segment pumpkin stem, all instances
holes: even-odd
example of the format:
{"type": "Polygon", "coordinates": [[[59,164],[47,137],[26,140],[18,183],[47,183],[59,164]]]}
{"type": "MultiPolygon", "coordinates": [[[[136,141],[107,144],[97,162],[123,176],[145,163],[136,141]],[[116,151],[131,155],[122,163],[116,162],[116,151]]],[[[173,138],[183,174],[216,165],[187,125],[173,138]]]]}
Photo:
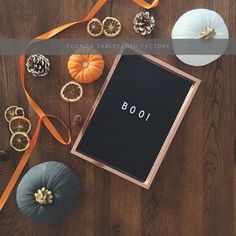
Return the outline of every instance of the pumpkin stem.
{"type": "Polygon", "coordinates": [[[200,34],[200,39],[209,39],[214,37],[215,35],[216,34],[214,29],[209,27],[206,27],[200,34]]]}
{"type": "Polygon", "coordinates": [[[38,189],[37,193],[34,194],[36,202],[37,202],[42,205],[45,205],[53,203],[53,199],[52,201],[53,197],[52,192],[47,189],[44,186],[42,189],[38,189]]]}
{"type": "Polygon", "coordinates": [[[89,66],[89,62],[83,62],[82,66],[84,67],[82,68],[87,68],[89,66]]]}

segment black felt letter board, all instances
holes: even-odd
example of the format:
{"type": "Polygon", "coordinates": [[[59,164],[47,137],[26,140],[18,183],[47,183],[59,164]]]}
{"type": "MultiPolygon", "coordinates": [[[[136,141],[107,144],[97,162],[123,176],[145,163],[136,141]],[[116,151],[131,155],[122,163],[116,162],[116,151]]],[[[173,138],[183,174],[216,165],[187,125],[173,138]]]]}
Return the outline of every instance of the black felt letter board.
{"type": "Polygon", "coordinates": [[[120,60],[88,126],[77,148],[77,151],[96,160],[122,172],[140,181],[145,181],[179,111],[193,83],[193,82],[167,70],[138,55],[123,55],[120,60]]]}

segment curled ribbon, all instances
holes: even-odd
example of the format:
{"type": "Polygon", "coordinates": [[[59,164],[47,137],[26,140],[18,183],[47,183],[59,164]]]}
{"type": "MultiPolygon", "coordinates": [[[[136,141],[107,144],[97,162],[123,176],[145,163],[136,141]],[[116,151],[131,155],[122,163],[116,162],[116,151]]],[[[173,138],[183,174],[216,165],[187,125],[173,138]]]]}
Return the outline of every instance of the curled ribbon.
{"type": "MultiPolygon", "coordinates": [[[[20,56],[20,77],[22,86],[25,93],[28,101],[30,105],[37,114],[39,116],[39,120],[34,134],[30,142],[28,149],[24,153],[8,184],[3,193],[0,199],[0,211],[2,210],[9,197],[17,182],[32,153],[37,142],[42,124],[43,123],[56,140],[64,145],[67,145],[71,143],[71,137],[70,132],[64,122],[54,116],[45,114],[45,113],[41,108],[34,100],[29,93],[26,88],[25,77],[25,60],[26,56],[25,53],[20,56]],[[64,140],[63,138],[49,119],[50,117],[58,120],[65,128],[68,134],[68,140],[64,140]]],[[[108,0],[98,0],[88,14],[83,20],[70,23],[61,26],[54,29],[35,38],[28,46],[32,44],[37,40],[46,40],[51,38],[68,28],[75,25],[88,21],[94,17],[97,13],[104,5],[108,0]]],[[[143,0],[131,0],[145,9],[149,9],[153,8],[157,6],[160,0],[155,0],[150,4],[143,0]]]]}

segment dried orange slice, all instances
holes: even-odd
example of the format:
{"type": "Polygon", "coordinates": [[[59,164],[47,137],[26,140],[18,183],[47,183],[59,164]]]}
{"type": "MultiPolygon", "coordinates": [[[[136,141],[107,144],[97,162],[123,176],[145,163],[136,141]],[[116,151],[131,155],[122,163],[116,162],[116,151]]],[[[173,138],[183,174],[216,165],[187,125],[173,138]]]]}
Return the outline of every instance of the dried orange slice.
{"type": "Polygon", "coordinates": [[[103,31],[103,25],[101,21],[97,18],[93,18],[87,25],[87,32],[93,37],[98,37],[102,35],[103,31]]]}
{"type": "Polygon", "coordinates": [[[24,109],[20,107],[16,108],[15,112],[16,114],[16,116],[25,116],[24,109]]]}
{"type": "Polygon", "coordinates": [[[106,36],[112,38],[118,36],[121,31],[121,23],[116,18],[112,17],[107,17],[103,20],[102,25],[103,23],[103,31],[105,35],[106,36]]]}
{"type": "Polygon", "coordinates": [[[7,122],[9,122],[13,117],[18,116],[23,116],[25,115],[24,112],[23,108],[15,106],[12,106],[8,107],[5,111],[4,116],[7,122]]]}
{"type": "Polygon", "coordinates": [[[78,101],[79,101],[83,94],[83,90],[82,86],[78,83],[74,81],[71,81],[67,83],[62,87],[60,94],[61,98],[66,102],[70,103],[74,103],[78,101]]]}
{"type": "Polygon", "coordinates": [[[30,143],[30,139],[28,135],[29,134],[27,134],[23,132],[17,132],[13,134],[12,135],[10,140],[10,144],[12,148],[19,152],[23,152],[24,151],[28,148],[30,143]]]}
{"type": "Polygon", "coordinates": [[[29,133],[29,132],[31,129],[31,125],[30,121],[26,118],[22,116],[17,116],[15,117],[14,117],[10,120],[9,125],[9,129],[12,134],[18,132],[20,132],[29,133]]]}

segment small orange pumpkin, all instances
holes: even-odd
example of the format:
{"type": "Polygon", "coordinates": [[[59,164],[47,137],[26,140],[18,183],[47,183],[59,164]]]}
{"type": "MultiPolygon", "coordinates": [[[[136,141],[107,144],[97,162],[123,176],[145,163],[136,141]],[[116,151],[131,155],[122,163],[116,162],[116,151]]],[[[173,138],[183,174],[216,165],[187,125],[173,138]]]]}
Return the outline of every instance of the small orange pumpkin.
{"type": "Polygon", "coordinates": [[[84,51],[83,49],[82,54],[74,55],[76,54],[74,54],[70,56],[68,63],[68,68],[69,72],[72,77],[72,78],[81,83],[91,83],[98,79],[102,75],[104,68],[104,61],[102,56],[95,51],[89,50],[84,51]]]}

